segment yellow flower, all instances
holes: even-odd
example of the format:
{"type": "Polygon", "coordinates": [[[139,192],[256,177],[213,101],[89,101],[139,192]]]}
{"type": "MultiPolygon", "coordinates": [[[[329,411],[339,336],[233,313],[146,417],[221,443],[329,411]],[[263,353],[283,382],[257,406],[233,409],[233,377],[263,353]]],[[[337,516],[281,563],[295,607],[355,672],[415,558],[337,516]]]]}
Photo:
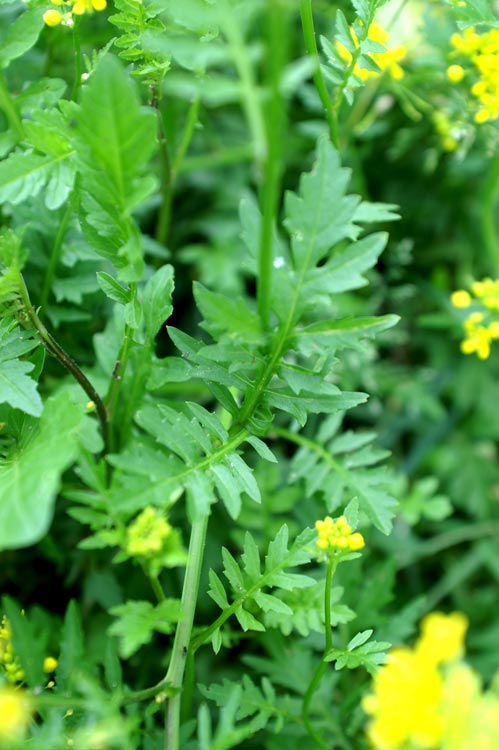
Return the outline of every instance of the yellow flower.
{"type": "Polygon", "coordinates": [[[365,544],[363,536],[358,532],[353,533],[352,529],[345,516],[340,516],[335,520],[328,516],[323,520],[319,520],[315,522],[315,527],[318,533],[318,538],[316,544],[320,550],[329,552],[340,551],[357,551],[363,548],[365,544]]]}
{"type": "Polygon", "coordinates": [[[24,735],[31,717],[31,710],[29,701],[23,690],[17,689],[10,687],[0,687],[0,740],[14,741],[21,739],[24,735]]]}
{"type": "Polygon", "coordinates": [[[455,64],[448,67],[447,72],[447,76],[449,80],[453,83],[459,83],[465,77],[465,72],[464,68],[460,65],[455,64]]]}
{"type": "Polygon", "coordinates": [[[141,512],[129,526],[127,530],[126,552],[131,556],[149,556],[154,555],[162,550],[164,540],[171,535],[173,529],[160,512],[151,506],[148,506],[141,512]]]}
{"type": "MultiPolygon", "coordinates": [[[[482,34],[477,34],[474,28],[468,28],[461,34],[454,34],[451,38],[451,42],[457,53],[467,56],[479,78],[471,87],[471,94],[477,98],[479,106],[474,115],[474,119],[477,124],[482,124],[490,120],[496,120],[499,116],[499,29],[494,29],[482,34]]],[[[455,75],[459,77],[458,69],[462,67],[458,65],[452,65],[448,70],[448,77],[453,80],[450,70],[456,70],[455,75]]]]}
{"type": "Polygon", "coordinates": [[[421,636],[416,645],[416,649],[421,658],[439,664],[455,660],[461,657],[464,651],[464,639],[468,624],[467,618],[462,614],[457,612],[447,615],[437,612],[433,612],[423,619],[421,627],[421,636]]]}
{"type": "Polygon", "coordinates": [[[376,673],[373,683],[373,692],[365,697],[362,703],[365,712],[371,716],[372,720],[368,727],[367,734],[372,746],[378,750],[400,750],[410,744],[425,750],[439,746],[442,733],[442,721],[440,713],[440,705],[442,697],[442,678],[434,663],[426,661],[410,649],[392,649],[389,658],[389,662],[376,673]]]}
{"type": "Polygon", "coordinates": [[[467,291],[463,290],[455,291],[451,296],[451,302],[455,307],[464,309],[470,306],[471,302],[471,296],[467,291]]]}
{"type": "MultiPolygon", "coordinates": [[[[369,57],[373,60],[380,69],[380,72],[368,70],[357,63],[354,68],[354,74],[363,81],[377,77],[386,71],[394,80],[399,80],[404,76],[404,72],[399,63],[407,54],[407,50],[403,45],[392,49],[386,49],[382,52],[377,52],[369,53],[369,57]]],[[[379,23],[373,21],[369,27],[368,36],[367,38],[380,44],[384,47],[387,45],[389,34],[379,23]]],[[[352,60],[352,54],[341,42],[337,41],[336,46],[339,54],[346,63],[350,64],[352,60]]],[[[359,48],[359,41],[353,29],[351,27],[350,32],[355,47],[359,48]]]]}
{"type": "Polygon", "coordinates": [[[100,11],[104,10],[107,6],[106,0],[71,0],[72,4],[72,13],[76,15],[82,15],[87,12],[92,12],[93,10],[100,11]]]}
{"type": "Polygon", "coordinates": [[[43,665],[43,669],[46,674],[50,674],[56,670],[58,665],[58,660],[53,657],[49,656],[44,659],[43,665]]]}
{"type": "Polygon", "coordinates": [[[63,18],[62,14],[58,11],[54,9],[48,9],[43,15],[43,19],[46,25],[50,27],[58,26],[62,22],[63,18]]]}

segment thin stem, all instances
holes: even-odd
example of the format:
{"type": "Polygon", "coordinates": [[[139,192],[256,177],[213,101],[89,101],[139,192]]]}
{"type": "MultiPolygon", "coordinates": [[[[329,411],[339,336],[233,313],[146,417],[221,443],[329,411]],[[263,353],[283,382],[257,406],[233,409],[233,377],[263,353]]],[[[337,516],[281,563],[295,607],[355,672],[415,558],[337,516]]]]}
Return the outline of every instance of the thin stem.
{"type": "Polygon", "coordinates": [[[4,76],[2,71],[0,71],[0,109],[2,109],[12,130],[16,135],[17,140],[21,140],[24,136],[24,130],[21,118],[19,114],[14,100],[6,84],[4,76]]]}
{"type": "Polygon", "coordinates": [[[104,455],[109,452],[109,442],[108,419],[107,412],[103,402],[96,390],[74,360],[65,351],[53,337],[39,318],[31,302],[29,295],[23,276],[19,272],[18,279],[18,289],[26,312],[32,324],[37,331],[43,344],[46,348],[71,374],[81,386],[91,401],[95,403],[98,416],[101,426],[101,431],[104,444],[104,455]]]}
{"type": "Polygon", "coordinates": [[[331,590],[332,580],[338,564],[338,560],[330,555],[327,565],[324,595],[325,642],[324,655],[316,669],[305,694],[302,709],[302,719],[305,727],[314,740],[323,748],[329,748],[329,746],[316,732],[309,718],[310,703],[316,690],[320,683],[328,665],[324,660],[324,656],[331,650],[332,646],[331,611],[331,590]]]}
{"type": "Polygon", "coordinates": [[[254,145],[251,143],[230,147],[222,149],[218,149],[210,153],[189,157],[184,160],[179,171],[181,174],[204,169],[216,169],[231,164],[247,161],[252,161],[255,157],[254,145]]]}
{"type": "MultiPolygon", "coordinates": [[[[198,592],[208,524],[208,515],[201,519],[193,522],[181,600],[181,616],[177,626],[169,668],[165,680],[174,688],[181,689],[190,643],[198,592]]],[[[181,697],[180,693],[168,698],[165,715],[165,750],[179,750],[181,697]]]]}
{"type": "Polygon", "coordinates": [[[47,303],[51,289],[56,269],[60,258],[60,254],[67,226],[71,212],[71,206],[68,204],[59,225],[52,249],[44,280],[42,291],[40,297],[40,306],[43,310],[47,303]]]}
{"type": "Polygon", "coordinates": [[[256,163],[260,167],[264,163],[267,151],[267,144],[265,124],[260,97],[251,62],[249,58],[240,25],[235,19],[232,5],[226,0],[219,0],[221,25],[230,47],[235,66],[239,76],[241,85],[241,99],[254,143],[256,163]]]}
{"type": "Polygon", "coordinates": [[[272,0],[269,12],[269,33],[268,46],[270,102],[267,129],[267,155],[264,167],[262,198],[262,221],[260,237],[259,267],[257,293],[258,310],[263,327],[268,329],[270,317],[270,304],[273,261],[273,230],[279,202],[282,165],[282,142],[284,130],[285,113],[282,97],[279,90],[282,71],[286,62],[286,50],[287,30],[283,26],[287,16],[279,0],[272,0]]]}
{"type": "Polygon", "coordinates": [[[79,16],[73,14],[72,18],[74,22],[73,31],[73,43],[75,59],[75,77],[71,97],[72,101],[77,101],[79,91],[81,84],[82,67],[81,50],[81,43],[79,30],[80,22],[79,16]]]}
{"type": "Polygon", "coordinates": [[[494,156],[491,162],[489,173],[484,187],[484,191],[482,203],[482,233],[485,249],[488,255],[491,272],[497,277],[499,274],[499,242],[496,221],[497,206],[499,197],[499,153],[494,156]]]}
{"type": "MultiPolygon", "coordinates": [[[[181,139],[174,155],[172,163],[170,164],[167,150],[163,152],[164,167],[166,170],[166,176],[164,185],[163,202],[160,210],[156,232],[156,240],[164,245],[167,240],[169,232],[171,220],[171,211],[173,199],[173,194],[179,171],[186,154],[193,135],[198,118],[200,101],[198,97],[192,101],[190,105],[181,139]]],[[[166,148],[166,140],[164,140],[164,148],[166,148]]]]}
{"type": "Polygon", "coordinates": [[[339,146],[337,112],[333,104],[324,79],[320,66],[320,61],[316,41],[312,8],[311,0],[300,0],[300,10],[303,33],[307,55],[314,61],[315,67],[313,75],[313,80],[317,91],[323,105],[329,129],[330,138],[336,149],[339,146]]]}
{"type": "Polygon", "coordinates": [[[146,574],[150,582],[153,591],[159,603],[163,603],[166,599],[165,594],[162,587],[157,575],[146,574]]]}

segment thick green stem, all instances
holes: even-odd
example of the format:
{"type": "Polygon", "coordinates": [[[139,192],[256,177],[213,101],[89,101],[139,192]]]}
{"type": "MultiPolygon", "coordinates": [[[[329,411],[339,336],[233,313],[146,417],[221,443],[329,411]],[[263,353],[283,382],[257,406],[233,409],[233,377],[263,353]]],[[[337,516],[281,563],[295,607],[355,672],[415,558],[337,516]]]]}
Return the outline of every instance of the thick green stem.
{"type": "Polygon", "coordinates": [[[163,190],[163,201],[158,218],[156,233],[156,240],[164,245],[168,238],[171,220],[171,211],[174,191],[178,175],[182,164],[193,136],[198,119],[200,99],[196,98],[191,102],[180,142],[176,150],[171,165],[166,147],[166,139],[161,152],[165,172],[163,190]]]}
{"type": "Polygon", "coordinates": [[[314,61],[315,69],[313,75],[313,80],[317,91],[323,105],[328,125],[330,138],[335,147],[338,148],[339,143],[338,134],[337,111],[334,107],[323,76],[320,66],[320,61],[316,41],[311,0],[300,0],[300,10],[303,33],[307,55],[314,61]]]}
{"type": "MultiPolygon", "coordinates": [[[[169,668],[165,680],[172,688],[180,690],[182,686],[187,657],[189,651],[193,624],[197,599],[208,524],[208,516],[193,522],[182,594],[181,605],[181,616],[177,626],[169,668]]],[[[180,750],[179,742],[180,726],[181,693],[168,698],[165,715],[165,750],[180,750]]]]}
{"type": "Polygon", "coordinates": [[[21,118],[19,114],[15,103],[6,84],[4,76],[2,71],[0,71],[0,108],[4,113],[10,127],[15,134],[17,140],[21,140],[24,136],[24,130],[21,118]]]}
{"type": "MultiPolygon", "coordinates": [[[[326,749],[330,747],[317,733],[311,723],[309,716],[310,705],[314,694],[320,683],[327,668],[327,663],[323,658],[316,669],[305,694],[302,709],[302,718],[304,725],[311,736],[321,747],[326,749]]],[[[338,564],[338,560],[331,556],[328,559],[325,584],[324,599],[325,641],[324,657],[331,650],[332,646],[331,611],[331,590],[332,580],[338,564]]]]}
{"type": "Polygon", "coordinates": [[[55,273],[60,257],[61,249],[70,215],[71,215],[71,207],[69,203],[63,215],[55,238],[45,276],[42,290],[40,298],[40,306],[43,310],[47,303],[52,286],[55,273]]]}
{"type": "Polygon", "coordinates": [[[108,418],[106,409],[102,400],[93,386],[74,360],[70,357],[53,337],[39,318],[31,302],[27,288],[21,273],[18,277],[18,287],[20,295],[25,311],[34,327],[37,331],[43,344],[46,348],[71,374],[83,389],[91,401],[95,403],[96,408],[101,427],[101,431],[104,444],[104,455],[109,452],[109,441],[108,418]]]}
{"type": "Polygon", "coordinates": [[[229,44],[236,69],[240,79],[241,87],[241,100],[254,144],[256,163],[260,168],[266,159],[267,149],[267,144],[265,124],[259,91],[256,82],[252,66],[241,31],[240,26],[235,17],[232,5],[228,0],[219,0],[220,16],[220,23],[229,44]]]}
{"type": "Polygon", "coordinates": [[[483,241],[488,258],[490,271],[495,277],[499,277],[499,243],[497,223],[497,213],[499,194],[499,151],[492,159],[488,176],[484,187],[484,191],[482,203],[482,233],[483,241]]]}
{"type": "Polygon", "coordinates": [[[262,223],[260,237],[259,268],[257,292],[258,309],[263,328],[268,328],[270,317],[270,305],[273,262],[273,250],[272,243],[274,226],[279,203],[282,165],[282,143],[284,131],[285,112],[283,98],[280,93],[280,84],[282,72],[286,62],[287,45],[286,41],[288,37],[285,21],[288,17],[280,0],[271,0],[269,12],[269,32],[268,36],[269,84],[270,98],[266,138],[267,142],[267,154],[265,162],[261,201],[262,207],[262,223]]]}

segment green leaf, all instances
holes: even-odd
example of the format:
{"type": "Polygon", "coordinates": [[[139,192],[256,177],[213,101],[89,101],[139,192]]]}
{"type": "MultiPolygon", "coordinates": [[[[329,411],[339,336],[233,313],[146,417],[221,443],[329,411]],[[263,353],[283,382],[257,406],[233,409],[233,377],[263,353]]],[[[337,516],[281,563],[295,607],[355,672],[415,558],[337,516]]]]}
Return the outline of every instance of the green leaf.
{"type": "Polygon", "coordinates": [[[119,282],[107,273],[103,272],[97,272],[97,281],[101,289],[108,298],[121,304],[125,305],[130,302],[132,297],[131,292],[128,288],[123,287],[119,282]]]}
{"type": "Polygon", "coordinates": [[[172,302],[172,295],[174,287],[174,281],[173,276],[174,270],[171,265],[165,265],[158,270],[148,281],[144,289],[142,301],[147,334],[149,341],[154,341],[156,335],[162,326],[171,314],[173,309],[172,302]]]}
{"type": "Polygon", "coordinates": [[[122,658],[128,658],[142,646],[150,641],[155,630],[165,634],[173,632],[175,624],[178,620],[180,613],[180,601],[175,599],[167,599],[156,606],[147,601],[130,601],[112,608],[109,612],[118,618],[109,628],[109,634],[117,636],[120,640],[119,652],[122,658]]]}
{"type": "Polygon", "coordinates": [[[365,271],[374,266],[379,256],[385,247],[388,239],[387,233],[381,232],[369,235],[350,245],[347,249],[336,254],[323,267],[312,269],[307,275],[303,289],[303,294],[310,299],[317,294],[327,293],[332,294],[347,291],[365,286],[367,282],[362,275],[365,271]]]}
{"type": "Polygon", "coordinates": [[[20,409],[28,414],[37,417],[42,413],[43,405],[37,390],[37,383],[26,375],[34,369],[35,365],[30,362],[14,359],[9,361],[0,362],[0,403],[9,403],[12,407],[20,409]]]}
{"type": "Polygon", "coordinates": [[[67,181],[69,177],[65,172],[61,171],[63,163],[71,157],[71,152],[57,155],[43,155],[32,153],[22,153],[18,152],[12,154],[0,164],[0,202],[10,202],[15,205],[35,196],[45,187],[50,191],[49,196],[50,208],[56,208],[61,202],[60,197],[67,195],[67,181]]]}
{"type": "Polygon", "coordinates": [[[0,67],[6,68],[11,61],[21,56],[30,49],[36,42],[41,31],[44,26],[42,8],[38,7],[24,11],[8,28],[7,33],[0,46],[0,67]]]}
{"type": "Polygon", "coordinates": [[[260,341],[262,336],[259,316],[249,308],[246,302],[241,298],[234,300],[221,294],[212,292],[196,282],[193,286],[193,291],[197,306],[203,317],[201,326],[217,339],[220,333],[226,332],[232,337],[242,337],[245,342],[251,343],[260,341]]]}
{"type": "Polygon", "coordinates": [[[336,350],[348,347],[361,351],[363,346],[363,339],[373,337],[397,324],[400,318],[396,315],[386,315],[380,317],[348,318],[337,320],[324,320],[295,330],[294,337],[297,347],[302,353],[308,356],[319,350],[325,350],[333,354],[336,350]]]}
{"type": "Polygon", "coordinates": [[[156,145],[156,116],[153,110],[142,107],[134,85],[115,58],[108,54],[100,62],[82,92],[81,103],[76,115],[77,127],[76,147],[78,164],[80,169],[81,223],[87,239],[94,249],[119,269],[119,277],[125,281],[137,281],[143,276],[144,264],[140,232],[130,212],[146,198],[156,186],[155,178],[143,173],[156,145]]]}
{"type": "Polygon", "coordinates": [[[61,637],[61,648],[57,673],[57,677],[58,685],[62,691],[68,690],[81,671],[84,660],[85,648],[83,629],[78,605],[75,600],[71,600],[66,611],[61,637]]]}
{"type": "Polygon", "coordinates": [[[59,488],[61,475],[77,456],[79,449],[77,437],[85,415],[82,408],[73,404],[66,393],[61,393],[47,401],[38,425],[34,428],[26,445],[21,445],[9,461],[0,467],[0,549],[13,549],[34,544],[46,534],[51,522],[55,498],[59,488]]]}
{"type": "Polygon", "coordinates": [[[358,233],[358,229],[352,221],[360,200],[359,196],[344,195],[350,178],[350,170],[341,167],[337,150],[323,137],[318,144],[317,159],[312,172],[302,175],[299,194],[288,193],[286,197],[286,217],[285,224],[291,239],[291,245],[295,267],[300,270],[313,268],[331,249],[335,244],[347,238],[354,239],[358,233]]]}

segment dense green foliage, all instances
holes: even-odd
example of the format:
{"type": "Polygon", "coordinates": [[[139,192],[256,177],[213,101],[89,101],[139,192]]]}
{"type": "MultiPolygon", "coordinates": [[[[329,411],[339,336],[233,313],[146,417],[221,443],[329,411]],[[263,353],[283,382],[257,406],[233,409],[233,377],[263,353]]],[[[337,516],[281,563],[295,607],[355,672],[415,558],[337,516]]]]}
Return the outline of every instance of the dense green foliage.
{"type": "Polygon", "coordinates": [[[9,673],[0,633],[0,673],[30,699],[30,725],[5,735],[0,699],[0,748],[43,750],[200,750],[369,747],[361,701],[389,646],[412,640],[421,616],[435,609],[460,610],[470,619],[469,659],[488,681],[496,672],[499,501],[497,349],[484,361],[460,352],[462,312],[451,307],[450,293],[484,276],[499,277],[497,128],[493,119],[478,123],[470,87],[452,85],[445,72],[458,59],[449,39],[472,25],[499,30],[499,10],[489,1],[443,2],[230,0],[114,0],[109,7],[71,2],[0,0],[0,591],[15,661],[9,673]],[[328,515],[345,517],[367,543],[328,561],[318,547],[314,523],[328,515]],[[369,33],[375,14],[400,42],[399,50],[369,33]],[[47,655],[57,659],[57,668],[42,670],[47,655]]]}

